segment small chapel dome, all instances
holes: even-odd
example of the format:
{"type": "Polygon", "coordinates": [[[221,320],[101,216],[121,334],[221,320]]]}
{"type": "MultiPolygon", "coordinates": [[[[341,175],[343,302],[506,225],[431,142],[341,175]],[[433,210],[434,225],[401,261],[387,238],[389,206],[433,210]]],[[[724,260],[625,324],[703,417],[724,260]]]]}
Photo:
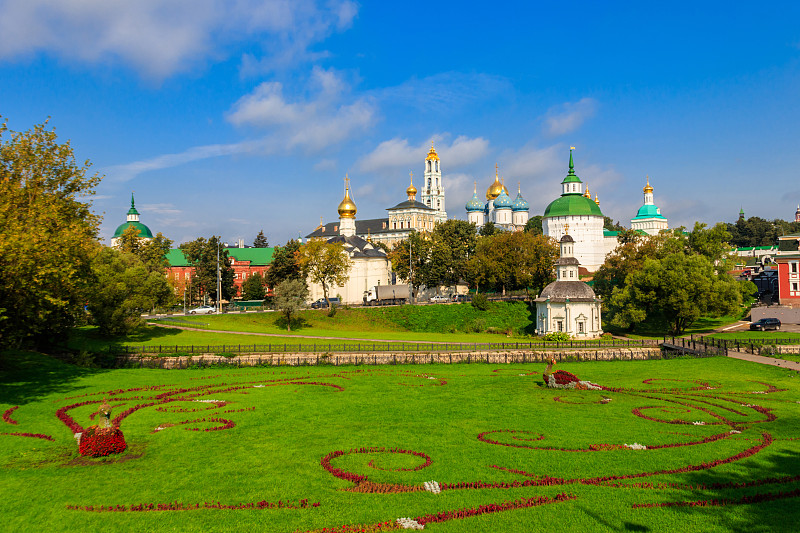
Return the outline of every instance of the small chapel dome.
{"type": "Polygon", "coordinates": [[[466,204],[466,212],[476,212],[484,210],[484,204],[480,201],[478,197],[476,188],[475,188],[473,196],[466,204]]]}
{"type": "Polygon", "coordinates": [[[434,147],[432,141],[431,146],[431,147],[428,154],[426,158],[426,161],[432,160],[439,161],[440,159],[434,147]]]}
{"type": "Polygon", "coordinates": [[[494,209],[512,209],[513,203],[509,196],[504,186],[494,201],[494,209]]]}
{"type": "Polygon", "coordinates": [[[357,211],[356,205],[349,196],[349,183],[345,190],[345,195],[343,199],[340,203],[337,209],[339,214],[341,218],[355,218],[357,211]]]}
{"type": "Polygon", "coordinates": [[[527,201],[523,197],[521,194],[521,190],[522,189],[518,188],[518,194],[513,203],[512,207],[512,211],[516,212],[523,211],[529,211],[529,205],[527,201]]]}
{"type": "Polygon", "coordinates": [[[647,176],[647,180],[646,185],[643,189],[643,192],[647,194],[648,193],[653,193],[654,189],[653,188],[649,183],[649,176],[647,176]]]}

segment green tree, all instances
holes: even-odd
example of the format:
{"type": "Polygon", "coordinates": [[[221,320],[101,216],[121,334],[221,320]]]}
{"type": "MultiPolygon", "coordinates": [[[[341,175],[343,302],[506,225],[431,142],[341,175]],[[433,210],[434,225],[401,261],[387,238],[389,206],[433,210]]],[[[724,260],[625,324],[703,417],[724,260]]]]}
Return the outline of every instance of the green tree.
{"type": "Polygon", "coordinates": [[[392,270],[398,277],[408,283],[415,289],[425,284],[423,272],[427,260],[430,255],[432,242],[422,234],[417,232],[411,232],[409,237],[395,245],[389,254],[389,258],[392,264],[392,270]]]}
{"type": "Polygon", "coordinates": [[[604,222],[603,229],[611,231],[622,231],[626,229],[625,227],[621,225],[618,220],[615,224],[612,217],[604,216],[604,222]]]}
{"type": "Polygon", "coordinates": [[[297,263],[311,282],[321,284],[323,291],[323,295],[329,308],[330,304],[328,289],[337,286],[343,286],[349,278],[349,271],[352,265],[348,255],[341,242],[328,242],[322,239],[312,239],[300,248],[297,258],[297,263]]]}
{"type": "Polygon", "coordinates": [[[143,239],[139,238],[140,230],[132,226],[128,226],[120,237],[119,242],[117,246],[120,251],[133,254],[140,258],[147,267],[149,272],[160,272],[163,274],[169,265],[166,256],[172,245],[172,241],[163,236],[161,232],[157,233],[152,239],[143,239]]]}
{"type": "Polygon", "coordinates": [[[276,246],[273,252],[273,257],[265,276],[265,279],[268,286],[273,288],[282,281],[292,279],[303,279],[302,271],[297,262],[297,254],[301,246],[299,241],[292,239],[283,246],[276,246]]]}
{"type": "Polygon", "coordinates": [[[627,230],[620,233],[620,244],[606,257],[605,261],[594,275],[594,283],[593,288],[598,295],[605,300],[611,297],[614,288],[622,286],[630,273],[640,270],[647,259],[661,259],[664,255],[664,243],[669,237],[663,234],[657,236],[643,235],[635,231],[627,230]]]}
{"type": "Polygon", "coordinates": [[[497,234],[503,232],[503,229],[498,228],[493,222],[489,221],[482,226],[478,232],[480,236],[485,237],[489,237],[497,234]]]}
{"type": "Polygon", "coordinates": [[[169,305],[174,302],[174,292],[162,272],[153,271],[135,254],[120,251],[107,247],[102,247],[92,260],[92,270],[94,278],[94,286],[88,297],[88,307],[93,321],[99,328],[102,333],[109,335],[121,335],[128,334],[143,323],[140,316],[142,312],[169,305]]]}
{"type": "Polygon", "coordinates": [[[263,232],[263,228],[258,234],[254,240],[253,245],[254,248],[266,248],[270,246],[267,239],[263,232]]]}
{"type": "Polygon", "coordinates": [[[99,218],[92,213],[88,200],[101,178],[97,175],[87,175],[90,163],[77,164],[69,142],[59,143],[54,130],[47,130],[47,122],[24,132],[10,131],[4,119],[0,127],[0,303],[5,310],[0,321],[0,346],[17,347],[27,344],[42,346],[59,342],[65,338],[68,330],[83,313],[83,307],[92,279],[90,264],[96,245],[99,218]]]}
{"type": "Polygon", "coordinates": [[[250,275],[242,284],[242,296],[244,300],[264,300],[267,293],[267,287],[264,278],[260,273],[257,272],[250,275]]]}
{"type": "Polygon", "coordinates": [[[669,325],[669,333],[679,336],[701,316],[715,317],[736,313],[742,301],[742,287],[727,273],[717,274],[712,260],[702,255],[690,255],[681,252],[668,255],[662,259],[646,259],[640,269],[628,274],[624,287],[615,287],[608,306],[612,324],[622,327],[632,327],[650,317],[660,315],[669,325]]]}
{"type": "Polygon", "coordinates": [[[234,271],[226,248],[222,247],[219,237],[213,236],[208,239],[202,237],[188,243],[184,243],[179,246],[189,264],[194,270],[192,277],[191,289],[192,299],[198,299],[206,295],[213,301],[217,302],[217,267],[219,263],[221,273],[221,299],[230,300],[236,293],[234,282],[234,271]]]}
{"type": "Polygon", "coordinates": [[[539,235],[543,234],[543,215],[535,215],[537,216],[530,217],[525,226],[523,231],[527,233],[531,233],[535,235],[539,235]]]}
{"type": "Polygon", "coordinates": [[[475,256],[471,263],[472,279],[478,289],[482,285],[504,291],[524,288],[529,294],[537,294],[549,283],[554,280],[554,264],[559,255],[559,246],[554,240],[543,235],[521,232],[505,232],[491,237],[480,238],[475,256]]]}
{"type": "Polygon", "coordinates": [[[308,292],[305,282],[299,279],[289,279],[278,283],[274,290],[275,295],[274,306],[281,314],[286,321],[287,331],[291,331],[291,324],[294,317],[304,308],[308,292]]]}
{"type": "Polygon", "coordinates": [[[440,256],[443,261],[442,265],[436,268],[443,273],[435,281],[433,286],[440,285],[451,286],[456,284],[467,276],[469,258],[474,255],[477,244],[476,224],[460,220],[452,219],[436,225],[432,233],[433,248],[445,247],[446,252],[442,251],[435,253],[433,249],[430,257],[440,256]]]}

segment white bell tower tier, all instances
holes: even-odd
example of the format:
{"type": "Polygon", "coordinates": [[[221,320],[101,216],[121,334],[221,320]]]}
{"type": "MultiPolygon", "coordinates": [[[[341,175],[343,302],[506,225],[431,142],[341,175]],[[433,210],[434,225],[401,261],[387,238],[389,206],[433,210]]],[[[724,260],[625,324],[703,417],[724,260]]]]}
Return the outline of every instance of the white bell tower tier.
{"type": "Polygon", "coordinates": [[[434,147],[433,142],[431,142],[431,148],[425,160],[425,166],[424,181],[422,187],[421,202],[427,206],[435,210],[435,222],[443,222],[447,220],[447,214],[445,208],[445,193],[443,185],[440,164],[440,159],[434,147]]]}

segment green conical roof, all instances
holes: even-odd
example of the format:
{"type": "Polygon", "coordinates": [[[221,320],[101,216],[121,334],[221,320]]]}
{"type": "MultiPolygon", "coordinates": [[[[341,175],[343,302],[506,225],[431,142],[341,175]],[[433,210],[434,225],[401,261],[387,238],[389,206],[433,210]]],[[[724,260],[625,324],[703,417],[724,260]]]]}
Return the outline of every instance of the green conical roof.
{"type": "Polygon", "coordinates": [[[573,161],[572,150],[570,150],[569,169],[568,174],[561,183],[572,183],[576,182],[578,183],[582,183],[579,177],[575,174],[573,161]]]}
{"type": "Polygon", "coordinates": [[[131,207],[127,213],[129,215],[133,214],[138,215],[139,215],[138,211],[135,208],[134,196],[132,192],[131,199],[131,207]]]}

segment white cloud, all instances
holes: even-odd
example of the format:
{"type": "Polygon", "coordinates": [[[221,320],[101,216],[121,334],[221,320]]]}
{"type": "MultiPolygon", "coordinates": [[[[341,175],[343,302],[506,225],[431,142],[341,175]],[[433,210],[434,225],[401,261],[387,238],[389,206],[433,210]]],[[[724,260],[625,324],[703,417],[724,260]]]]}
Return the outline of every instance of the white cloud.
{"type": "MultiPolygon", "coordinates": [[[[381,142],[373,151],[360,159],[357,167],[362,171],[367,172],[385,169],[394,169],[404,167],[412,168],[418,166],[428,152],[430,146],[429,141],[424,141],[420,144],[415,146],[410,145],[407,139],[397,138],[381,142]]],[[[449,146],[441,142],[436,142],[436,149],[442,159],[443,172],[447,168],[455,168],[472,163],[485,156],[488,151],[489,141],[483,138],[469,138],[465,136],[459,136],[449,146]]],[[[434,135],[434,140],[442,138],[442,135],[434,135]]]]}
{"type": "Polygon", "coordinates": [[[144,172],[169,168],[204,159],[242,153],[265,152],[270,151],[270,143],[264,139],[259,141],[244,141],[240,143],[209,145],[193,147],[182,152],[171,154],[166,154],[130,163],[106,167],[102,170],[110,180],[120,182],[129,181],[144,172]]]}
{"type": "Polygon", "coordinates": [[[585,97],[577,102],[571,103],[565,103],[561,105],[550,109],[545,116],[545,133],[550,136],[558,136],[570,133],[576,130],[588,119],[594,116],[597,106],[597,102],[592,98],[585,97]]]}
{"type": "Polygon", "coordinates": [[[322,159],[313,166],[313,169],[319,171],[329,171],[337,169],[337,161],[334,159],[322,159]]]}
{"type": "Polygon", "coordinates": [[[173,204],[169,203],[159,203],[155,204],[142,204],[137,208],[143,212],[152,213],[158,215],[180,215],[182,212],[182,210],[176,208],[173,204]]]}
{"type": "Polygon", "coordinates": [[[42,52],[85,63],[112,63],[120,61],[131,66],[147,78],[162,79],[210,58],[221,56],[225,47],[232,43],[253,38],[260,40],[266,54],[274,58],[287,57],[295,64],[310,58],[306,48],[335,32],[347,29],[357,13],[357,5],[349,0],[331,0],[323,5],[315,0],[152,0],[0,0],[0,59],[11,59],[42,52]]]}
{"type": "Polygon", "coordinates": [[[375,97],[382,101],[402,104],[425,110],[452,111],[460,109],[468,105],[498,97],[510,97],[513,93],[513,86],[508,80],[502,77],[479,73],[444,72],[420,79],[412,78],[397,86],[381,89],[375,92],[375,97]]]}

